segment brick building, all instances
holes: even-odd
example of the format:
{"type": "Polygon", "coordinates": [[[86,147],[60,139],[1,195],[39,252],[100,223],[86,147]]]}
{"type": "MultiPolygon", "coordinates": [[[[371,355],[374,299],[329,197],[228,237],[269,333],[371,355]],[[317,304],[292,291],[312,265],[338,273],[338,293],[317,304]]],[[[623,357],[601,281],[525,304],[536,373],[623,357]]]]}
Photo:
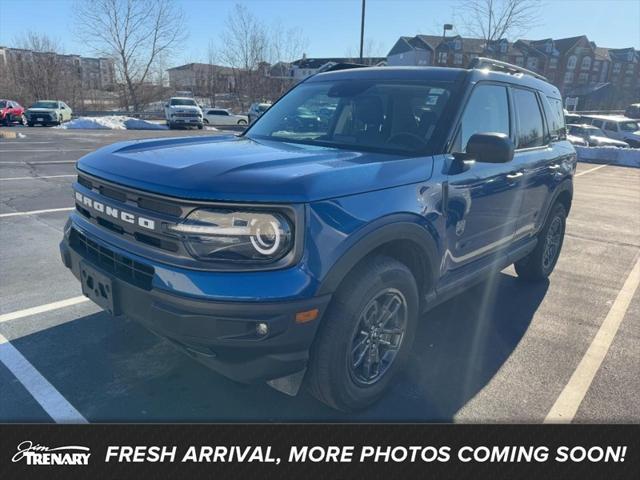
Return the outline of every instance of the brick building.
{"type": "Polygon", "coordinates": [[[579,109],[622,108],[640,98],[640,52],[632,47],[619,49],[598,47],[585,36],[557,39],[527,40],[522,39],[512,43],[504,39],[487,43],[483,40],[458,36],[447,37],[427,35],[417,35],[413,37],[401,37],[392,48],[387,57],[388,65],[430,65],[465,68],[474,57],[485,56],[522,66],[543,75],[559,88],[563,95],[577,101],[579,109]]]}

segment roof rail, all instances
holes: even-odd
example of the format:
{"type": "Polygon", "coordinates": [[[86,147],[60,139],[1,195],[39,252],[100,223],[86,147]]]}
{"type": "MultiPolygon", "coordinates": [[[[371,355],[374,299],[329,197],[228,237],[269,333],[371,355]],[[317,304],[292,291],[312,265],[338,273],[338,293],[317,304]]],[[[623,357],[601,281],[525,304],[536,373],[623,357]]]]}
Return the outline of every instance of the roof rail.
{"type": "Polygon", "coordinates": [[[499,71],[511,74],[519,73],[535,77],[536,78],[548,82],[548,79],[542,75],[522,67],[505,62],[485,57],[477,57],[471,61],[468,68],[473,69],[487,68],[494,71],[499,71]]]}
{"type": "Polygon", "coordinates": [[[369,67],[369,65],[355,63],[351,63],[341,62],[342,63],[337,63],[328,67],[323,69],[322,68],[317,72],[320,73],[343,70],[357,68],[369,67]]]}

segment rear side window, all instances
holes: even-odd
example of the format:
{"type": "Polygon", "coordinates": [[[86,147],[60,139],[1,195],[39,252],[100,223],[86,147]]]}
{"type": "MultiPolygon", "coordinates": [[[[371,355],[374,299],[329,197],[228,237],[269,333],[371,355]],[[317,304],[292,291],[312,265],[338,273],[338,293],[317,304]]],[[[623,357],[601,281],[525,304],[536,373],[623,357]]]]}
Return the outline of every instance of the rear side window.
{"type": "Polygon", "coordinates": [[[468,140],[474,133],[487,133],[491,132],[502,133],[510,136],[510,121],[507,91],[506,87],[497,85],[479,85],[473,91],[464,111],[454,149],[456,151],[465,151],[468,140]]]}
{"type": "Polygon", "coordinates": [[[514,89],[514,102],[516,107],[518,122],[518,148],[529,148],[541,146],[545,144],[544,137],[543,123],[539,105],[535,93],[528,90],[514,89]]]}
{"type": "Polygon", "coordinates": [[[617,124],[614,122],[606,122],[605,125],[604,129],[606,130],[613,131],[617,131],[617,124]]]}
{"type": "Polygon", "coordinates": [[[553,138],[560,139],[565,137],[564,130],[565,125],[562,104],[561,100],[550,97],[546,97],[545,109],[551,137],[553,138]]]}
{"type": "Polygon", "coordinates": [[[600,128],[604,127],[603,126],[603,122],[602,120],[594,119],[591,123],[591,124],[600,128]]]}

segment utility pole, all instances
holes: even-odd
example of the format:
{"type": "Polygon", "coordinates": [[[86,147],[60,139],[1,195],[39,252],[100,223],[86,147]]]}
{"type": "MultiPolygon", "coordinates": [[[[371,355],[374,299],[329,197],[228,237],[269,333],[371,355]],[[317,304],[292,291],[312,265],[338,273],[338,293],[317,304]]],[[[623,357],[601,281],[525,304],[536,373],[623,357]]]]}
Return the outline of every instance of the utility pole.
{"type": "Polygon", "coordinates": [[[363,62],[363,58],[364,36],[365,14],[366,0],[362,0],[361,26],[360,41],[360,53],[359,58],[361,63],[363,62]]]}

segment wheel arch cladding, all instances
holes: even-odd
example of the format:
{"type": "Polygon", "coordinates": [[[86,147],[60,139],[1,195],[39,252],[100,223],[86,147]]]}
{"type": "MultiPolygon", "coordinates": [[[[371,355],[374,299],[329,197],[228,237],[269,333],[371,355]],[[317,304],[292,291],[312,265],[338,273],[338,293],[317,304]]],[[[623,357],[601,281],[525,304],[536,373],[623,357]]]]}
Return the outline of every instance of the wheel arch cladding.
{"type": "Polygon", "coordinates": [[[408,267],[414,276],[420,293],[425,293],[434,287],[438,268],[436,243],[429,231],[422,226],[415,223],[404,221],[395,221],[384,225],[362,235],[338,260],[329,271],[321,283],[319,288],[318,295],[335,292],[346,277],[355,267],[372,256],[377,254],[384,255],[399,261],[408,267]]]}

